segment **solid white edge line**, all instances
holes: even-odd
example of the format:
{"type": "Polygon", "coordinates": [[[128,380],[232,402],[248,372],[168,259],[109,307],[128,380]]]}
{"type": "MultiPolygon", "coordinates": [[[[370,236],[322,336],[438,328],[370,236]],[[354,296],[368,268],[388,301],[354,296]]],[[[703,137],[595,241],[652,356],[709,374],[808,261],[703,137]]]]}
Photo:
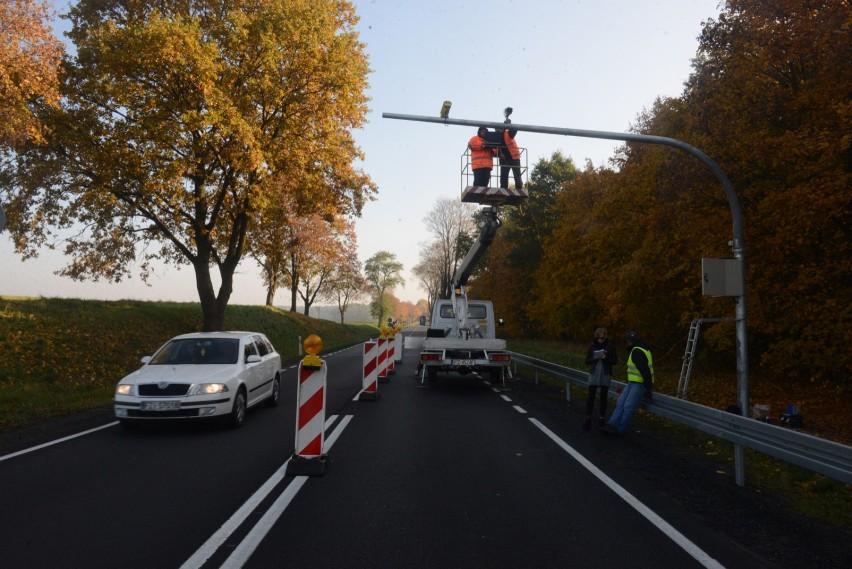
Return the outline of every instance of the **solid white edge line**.
{"type": "Polygon", "coordinates": [[[582,455],[566,443],[536,419],[531,417],[529,420],[578,462],[638,512],[647,519],[665,535],[670,538],[685,551],[705,567],[713,569],[724,569],[724,566],[714,559],[663,519],[608,476],[582,455]]]}
{"type": "MultiPolygon", "coordinates": [[[[206,562],[247,518],[278,484],[286,475],[286,471],[290,458],[288,458],[283,464],[237,511],[179,568],[182,569],[197,569],[203,566],[206,562]]],[[[337,419],[338,415],[331,415],[325,422],[326,430],[337,419]]]]}
{"type": "Polygon", "coordinates": [[[0,462],[9,459],[54,445],[104,429],[117,425],[118,425],[118,421],[114,421],[114,422],[98,427],[72,435],[19,451],[0,457],[0,462]]]}
{"type": "MultiPolygon", "coordinates": [[[[265,513],[221,566],[221,569],[241,569],[277,521],[307,481],[308,476],[296,476],[281,495],[265,513]]],[[[353,415],[347,415],[334,430],[326,440],[326,445],[324,452],[328,451],[352,419],[353,415]]]]}

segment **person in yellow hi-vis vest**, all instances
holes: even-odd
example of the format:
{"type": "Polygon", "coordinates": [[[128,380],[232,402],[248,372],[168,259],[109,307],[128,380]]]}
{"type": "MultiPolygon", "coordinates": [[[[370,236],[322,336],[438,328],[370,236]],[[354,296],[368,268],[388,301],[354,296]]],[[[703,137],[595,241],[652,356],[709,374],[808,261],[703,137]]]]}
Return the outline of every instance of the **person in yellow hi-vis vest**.
{"type": "Polygon", "coordinates": [[[627,362],[627,382],[619,397],[614,412],[601,432],[623,434],[644,396],[650,403],[652,396],[654,377],[653,358],[650,350],[638,336],[636,332],[628,332],[626,341],[630,350],[627,362]]]}

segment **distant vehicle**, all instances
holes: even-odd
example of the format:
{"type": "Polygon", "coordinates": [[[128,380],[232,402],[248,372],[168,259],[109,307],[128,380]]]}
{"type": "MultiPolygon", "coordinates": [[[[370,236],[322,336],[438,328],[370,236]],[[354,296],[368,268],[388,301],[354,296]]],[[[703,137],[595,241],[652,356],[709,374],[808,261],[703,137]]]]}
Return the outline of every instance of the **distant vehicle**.
{"type": "Polygon", "coordinates": [[[142,357],[142,367],[122,379],[117,386],[115,396],[115,415],[123,427],[130,427],[147,422],[167,420],[192,420],[221,418],[235,428],[243,426],[248,409],[262,402],[275,407],[280,400],[281,358],[266,336],[256,332],[211,332],[180,335],[172,339],[150,356],[142,357]]]}

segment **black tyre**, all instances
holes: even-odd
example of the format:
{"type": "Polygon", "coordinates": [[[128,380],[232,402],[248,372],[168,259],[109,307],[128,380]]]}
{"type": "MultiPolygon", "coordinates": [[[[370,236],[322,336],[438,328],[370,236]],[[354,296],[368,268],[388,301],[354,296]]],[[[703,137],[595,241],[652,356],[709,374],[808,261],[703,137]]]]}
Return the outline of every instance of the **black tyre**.
{"type": "Polygon", "coordinates": [[[272,388],[272,392],[266,401],[267,406],[272,407],[278,406],[280,399],[280,376],[277,372],[273,380],[272,388]]]}
{"type": "Polygon", "coordinates": [[[433,367],[427,367],[427,378],[430,383],[436,382],[437,378],[437,369],[433,367]]]}
{"type": "Polygon", "coordinates": [[[247,410],[247,402],[245,390],[240,388],[235,397],[231,412],[229,416],[229,425],[234,429],[242,427],[245,421],[247,410]]]}

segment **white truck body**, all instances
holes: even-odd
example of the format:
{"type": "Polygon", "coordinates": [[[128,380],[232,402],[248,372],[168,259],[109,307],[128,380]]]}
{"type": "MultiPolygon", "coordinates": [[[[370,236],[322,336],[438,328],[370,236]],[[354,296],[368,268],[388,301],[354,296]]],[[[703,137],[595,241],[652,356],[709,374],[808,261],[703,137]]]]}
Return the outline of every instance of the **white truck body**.
{"type": "Polygon", "coordinates": [[[492,382],[501,382],[511,361],[510,355],[506,350],[506,341],[495,337],[497,324],[492,303],[486,300],[469,300],[463,295],[455,296],[451,299],[437,299],[433,310],[431,325],[421,346],[421,380],[435,381],[438,372],[463,375],[478,373],[485,376],[492,382]]]}

